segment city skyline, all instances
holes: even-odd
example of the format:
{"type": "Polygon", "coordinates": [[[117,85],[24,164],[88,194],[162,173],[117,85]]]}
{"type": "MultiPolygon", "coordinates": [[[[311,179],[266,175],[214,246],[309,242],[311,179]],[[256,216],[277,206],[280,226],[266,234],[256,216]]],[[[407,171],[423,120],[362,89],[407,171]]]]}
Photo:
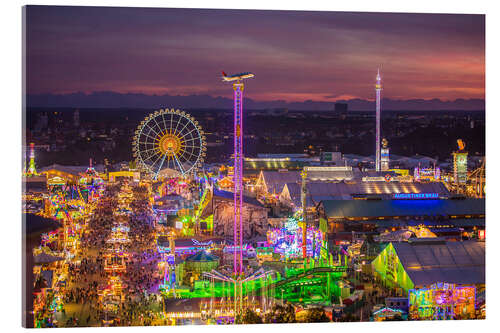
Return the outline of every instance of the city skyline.
{"type": "Polygon", "coordinates": [[[221,69],[229,73],[250,69],[256,73],[250,98],[256,101],[285,101],[289,103],[308,101],[328,102],[357,99],[373,101],[376,70],[380,66],[384,88],[381,97],[395,100],[438,99],[446,102],[458,99],[484,99],[484,15],[319,12],[208,10],[101,7],[57,7],[27,6],[27,93],[31,95],[86,93],[110,91],[122,94],[132,93],[150,95],[207,95],[213,98],[230,96],[220,81],[221,69]]]}

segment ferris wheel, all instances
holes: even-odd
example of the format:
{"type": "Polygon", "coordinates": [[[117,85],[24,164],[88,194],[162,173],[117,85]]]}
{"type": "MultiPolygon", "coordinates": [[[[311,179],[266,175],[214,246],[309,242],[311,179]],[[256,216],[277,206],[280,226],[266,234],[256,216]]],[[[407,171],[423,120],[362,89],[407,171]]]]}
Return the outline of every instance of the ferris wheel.
{"type": "Polygon", "coordinates": [[[161,109],[147,116],[139,125],[135,133],[133,145],[133,153],[139,167],[152,175],[156,179],[162,170],[168,169],[177,171],[182,176],[188,175],[194,172],[202,165],[206,150],[204,133],[196,120],[183,111],[171,109],[161,109]]]}

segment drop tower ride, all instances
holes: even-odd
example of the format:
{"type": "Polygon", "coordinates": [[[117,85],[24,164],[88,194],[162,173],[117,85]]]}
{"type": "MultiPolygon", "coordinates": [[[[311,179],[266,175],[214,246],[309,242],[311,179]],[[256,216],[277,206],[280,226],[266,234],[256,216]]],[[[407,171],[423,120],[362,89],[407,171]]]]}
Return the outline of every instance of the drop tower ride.
{"type": "Polygon", "coordinates": [[[223,71],[223,82],[233,82],[234,98],[234,222],[233,231],[234,237],[233,272],[235,283],[235,292],[234,296],[235,304],[235,312],[238,313],[242,311],[242,281],[244,273],[242,256],[243,238],[243,223],[242,219],[243,197],[243,123],[242,115],[243,107],[243,93],[244,87],[243,80],[254,77],[254,74],[247,72],[228,76],[223,71]]]}

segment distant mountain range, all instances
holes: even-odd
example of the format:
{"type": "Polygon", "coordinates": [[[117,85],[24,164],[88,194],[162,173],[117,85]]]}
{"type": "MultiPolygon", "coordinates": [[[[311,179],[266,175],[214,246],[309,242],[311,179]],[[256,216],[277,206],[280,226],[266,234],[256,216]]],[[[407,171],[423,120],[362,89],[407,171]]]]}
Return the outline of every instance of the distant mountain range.
{"type": "MultiPolygon", "coordinates": [[[[209,108],[228,109],[232,108],[233,103],[231,99],[223,97],[214,97],[207,95],[189,95],[185,96],[175,95],[149,95],[138,93],[128,93],[124,94],[110,91],[103,91],[86,94],[81,92],[66,94],[31,94],[27,96],[27,107],[67,107],[90,108],[158,108],[162,107],[189,108],[209,108]]],[[[426,100],[422,99],[397,100],[382,98],[382,110],[414,110],[418,111],[437,110],[485,110],[485,103],[484,99],[457,99],[453,101],[443,101],[439,99],[426,100]]],[[[244,105],[246,109],[262,109],[285,108],[292,110],[301,110],[322,111],[333,110],[336,102],[347,103],[349,110],[358,111],[374,110],[374,102],[361,99],[342,100],[334,102],[328,102],[307,100],[303,102],[287,102],[282,100],[268,101],[256,101],[245,97],[244,105]]]]}

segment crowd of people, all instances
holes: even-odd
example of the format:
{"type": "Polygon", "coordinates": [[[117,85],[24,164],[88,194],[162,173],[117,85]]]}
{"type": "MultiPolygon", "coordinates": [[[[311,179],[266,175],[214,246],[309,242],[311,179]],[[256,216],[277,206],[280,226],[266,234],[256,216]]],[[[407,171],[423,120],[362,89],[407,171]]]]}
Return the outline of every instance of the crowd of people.
{"type": "Polygon", "coordinates": [[[100,199],[87,223],[87,227],[80,240],[80,250],[77,257],[68,266],[68,285],[64,301],[65,305],[76,304],[82,310],[66,315],[63,305],[63,326],[137,325],[152,325],[156,322],[161,322],[161,298],[157,293],[161,278],[157,273],[160,255],[156,252],[153,218],[146,187],[129,187],[127,183],[108,187],[100,199]],[[126,269],[118,271],[106,269],[106,255],[116,249],[127,254],[124,258],[126,269]],[[108,306],[104,291],[109,288],[113,276],[121,282],[120,290],[113,290],[115,298],[120,300],[112,307],[108,306]],[[119,225],[128,228],[127,236],[130,241],[112,245],[113,227],[119,225]]]}

